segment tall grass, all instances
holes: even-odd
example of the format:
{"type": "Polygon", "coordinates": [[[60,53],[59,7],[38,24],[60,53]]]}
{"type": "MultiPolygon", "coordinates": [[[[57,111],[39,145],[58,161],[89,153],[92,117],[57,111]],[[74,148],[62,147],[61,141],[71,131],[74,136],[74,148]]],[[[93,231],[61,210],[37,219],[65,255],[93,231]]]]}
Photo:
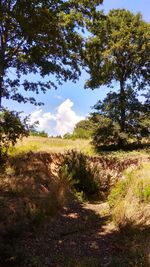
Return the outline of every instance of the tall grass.
{"type": "Polygon", "coordinates": [[[125,173],[125,178],[117,183],[110,193],[108,200],[112,210],[112,214],[115,222],[119,227],[121,227],[129,223],[129,222],[137,224],[140,223],[145,223],[150,225],[150,163],[146,163],[141,166],[135,170],[129,171],[125,173]]]}

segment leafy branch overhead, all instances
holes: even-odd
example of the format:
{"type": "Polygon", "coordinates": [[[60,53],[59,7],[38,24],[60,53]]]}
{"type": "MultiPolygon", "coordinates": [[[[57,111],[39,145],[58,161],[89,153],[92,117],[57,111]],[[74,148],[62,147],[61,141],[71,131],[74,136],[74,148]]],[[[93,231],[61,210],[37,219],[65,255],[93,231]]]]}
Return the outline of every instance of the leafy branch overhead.
{"type": "Polygon", "coordinates": [[[80,74],[81,56],[83,41],[82,37],[80,33],[80,29],[84,29],[86,22],[91,20],[96,11],[96,8],[103,0],[86,1],[78,0],[75,1],[71,0],[67,1],[63,0],[51,1],[45,0],[40,2],[36,0],[32,1],[26,0],[1,0],[0,5],[0,104],[3,97],[8,99],[12,99],[21,102],[25,102],[29,101],[34,104],[36,104],[35,99],[26,97],[20,92],[20,88],[22,88],[26,91],[31,91],[37,93],[41,90],[44,92],[56,86],[53,82],[51,77],[47,77],[46,81],[41,82],[41,77],[44,77],[50,74],[56,77],[56,81],[60,83],[69,79],[75,81],[80,74]],[[34,74],[38,74],[41,76],[39,82],[33,82],[28,78],[30,73],[34,74]],[[12,78],[10,74],[10,69],[15,74],[12,78]]]}

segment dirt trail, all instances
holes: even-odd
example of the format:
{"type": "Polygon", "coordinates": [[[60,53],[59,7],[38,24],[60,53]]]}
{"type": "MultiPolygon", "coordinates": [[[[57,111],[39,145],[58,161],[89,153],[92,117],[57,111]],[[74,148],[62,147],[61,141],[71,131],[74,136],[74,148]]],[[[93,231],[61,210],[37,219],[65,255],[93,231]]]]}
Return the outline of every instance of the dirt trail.
{"type": "MultiPolygon", "coordinates": [[[[50,267],[92,266],[110,266],[111,256],[113,249],[114,238],[113,233],[117,231],[114,226],[109,217],[109,211],[107,203],[99,204],[82,204],[75,202],[62,210],[62,212],[49,222],[40,231],[38,235],[30,233],[25,239],[24,243],[28,256],[26,257],[32,261],[37,261],[37,266],[50,267]]],[[[26,262],[25,266],[33,266],[33,264],[26,262]]]]}

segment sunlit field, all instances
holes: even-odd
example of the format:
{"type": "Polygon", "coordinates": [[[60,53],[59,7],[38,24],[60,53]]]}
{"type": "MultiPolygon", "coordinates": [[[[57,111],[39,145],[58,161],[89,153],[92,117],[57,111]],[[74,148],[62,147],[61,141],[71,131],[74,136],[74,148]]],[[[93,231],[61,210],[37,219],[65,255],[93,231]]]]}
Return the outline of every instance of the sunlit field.
{"type": "Polygon", "coordinates": [[[69,150],[75,150],[80,151],[90,156],[95,156],[99,155],[106,156],[110,156],[122,158],[126,157],[127,158],[140,156],[141,157],[149,157],[150,153],[150,148],[132,150],[130,151],[116,150],[118,151],[100,151],[98,154],[94,149],[94,148],[91,143],[91,140],[82,139],[72,140],[68,139],[40,137],[34,136],[30,136],[28,137],[23,139],[19,141],[18,142],[15,146],[10,148],[9,155],[14,155],[30,151],[37,152],[42,151],[40,152],[57,153],[63,153],[69,150]]]}
{"type": "Polygon", "coordinates": [[[94,153],[94,151],[91,144],[90,145],[90,140],[85,140],[81,139],[75,140],[70,140],[58,138],[53,138],[41,137],[31,136],[27,138],[24,138],[16,144],[16,146],[11,148],[10,150],[10,154],[17,154],[22,152],[35,151],[33,152],[40,151],[56,153],[62,153],[68,150],[72,150],[73,149],[84,152],[85,153],[90,154],[94,153]]]}

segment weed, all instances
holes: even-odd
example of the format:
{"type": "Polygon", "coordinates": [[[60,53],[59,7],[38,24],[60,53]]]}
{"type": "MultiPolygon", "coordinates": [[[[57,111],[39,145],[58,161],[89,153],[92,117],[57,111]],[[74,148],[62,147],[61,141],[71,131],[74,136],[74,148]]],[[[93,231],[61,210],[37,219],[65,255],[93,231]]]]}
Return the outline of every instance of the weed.
{"type": "Polygon", "coordinates": [[[139,199],[140,202],[149,202],[150,198],[150,182],[148,183],[144,183],[144,180],[142,179],[137,182],[136,190],[136,194],[139,199]]]}

